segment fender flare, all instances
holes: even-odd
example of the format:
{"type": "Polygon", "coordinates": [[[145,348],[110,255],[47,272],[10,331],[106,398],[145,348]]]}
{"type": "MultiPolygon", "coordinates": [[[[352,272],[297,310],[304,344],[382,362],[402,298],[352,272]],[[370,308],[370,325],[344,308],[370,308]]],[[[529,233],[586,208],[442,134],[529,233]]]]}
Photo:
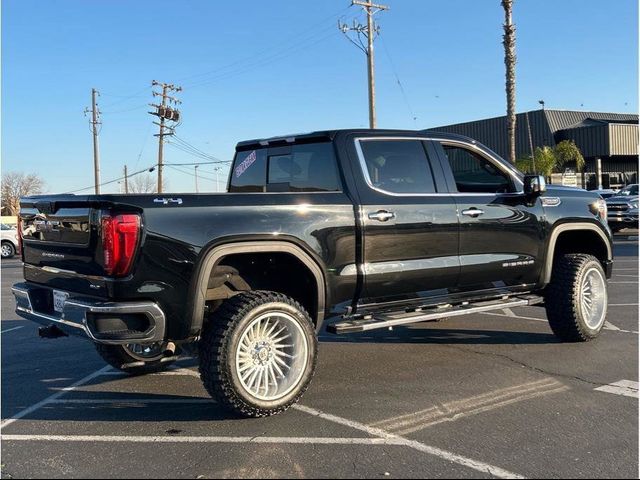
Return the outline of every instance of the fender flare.
{"type": "Polygon", "coordinates": [[[597,233],[600,237],[607,251],[607,260],[612,261],[612,248],[610,240],[603,229],[596,224],[585,222],[572,223],[574,222],[559,225],[553,229],[549,237],[549,241],[547,249],[545,262],[541,276],[541,285],[546,285],[550,282],[556,243],[560,234],[569,231],[589,230],[597,233]]]}
{"type": "Polygon", "coordinates": [[[308,268],[316,281],[317,293],[316,332],[321,327],[324,317],[326,300],[325,285],[326,285],[322,269],[311,256],[300,247],[292,243],[284,241],[260,240],[256,241],[242,241],[222,244],[214,247],[206,253],[200,263],[200,267],[196,275],[195,292],[194,290],[191,326],[192,332],[200,331],[203,323],[205,301],[209,276],[221,259],[226,256],[234,254],[259,253],[284,253],[291,254],[308,268]]]}

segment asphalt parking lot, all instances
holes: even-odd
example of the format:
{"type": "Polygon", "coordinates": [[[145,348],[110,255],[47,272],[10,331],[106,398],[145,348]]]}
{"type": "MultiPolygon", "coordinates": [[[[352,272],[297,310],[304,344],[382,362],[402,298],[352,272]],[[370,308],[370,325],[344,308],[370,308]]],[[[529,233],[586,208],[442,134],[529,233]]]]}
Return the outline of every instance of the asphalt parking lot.
{"type": "Polygon", "coordinates": [[[317,374],[300,405],[280,416],[264,419],[233,419],[210,401],[200,383],[195,359],[186,359],[165,373],[129,378],[105,366],[89,343],[79,339],[40,340],[35,325],[16,317],[10,285],[21,278],[21,265],[17,260],[2,261],[2,477],[165,477],[194,478],[221,477],[431,477],[566,478],[585,477],[638,478],[638,237],[623,233],[616,237],[614,275],[610,282],[608,323],[601,337],[593,343],[559,344],[546,324],[544,308],[528,307],[345,337],[322,336],[317,374]]]}

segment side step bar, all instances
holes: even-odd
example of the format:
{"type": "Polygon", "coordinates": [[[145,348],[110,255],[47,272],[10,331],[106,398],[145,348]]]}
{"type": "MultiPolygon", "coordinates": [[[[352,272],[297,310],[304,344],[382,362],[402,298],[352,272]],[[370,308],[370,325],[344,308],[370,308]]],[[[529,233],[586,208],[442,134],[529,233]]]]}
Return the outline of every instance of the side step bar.
{"type": "Polygon", "coordinates": [[[420,307],[412,311],[388,312],[375,315],[355,316],[327,326],[327,332],[335,334],[340,334],[360,332],[371,330],[440,319],[457,316],[466,315],[501,309],[538,304],[543,302],[543,298],[535,295],[523,295],[515,297],[505,297],[495,300],[472,302],[465,302],[455,305],[449,304],[425,307],[420,307]]]}

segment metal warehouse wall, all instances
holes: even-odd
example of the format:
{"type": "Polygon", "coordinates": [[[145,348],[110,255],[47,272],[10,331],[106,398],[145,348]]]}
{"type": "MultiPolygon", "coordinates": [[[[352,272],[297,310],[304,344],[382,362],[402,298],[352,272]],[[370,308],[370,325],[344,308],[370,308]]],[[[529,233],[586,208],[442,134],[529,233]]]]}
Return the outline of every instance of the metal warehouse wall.
{"type": "Polygon", "coordinates": [[[637,124],[609,124],[610,151],[610,155],[638,155],[639,146],[639,129],[637,124]]]}

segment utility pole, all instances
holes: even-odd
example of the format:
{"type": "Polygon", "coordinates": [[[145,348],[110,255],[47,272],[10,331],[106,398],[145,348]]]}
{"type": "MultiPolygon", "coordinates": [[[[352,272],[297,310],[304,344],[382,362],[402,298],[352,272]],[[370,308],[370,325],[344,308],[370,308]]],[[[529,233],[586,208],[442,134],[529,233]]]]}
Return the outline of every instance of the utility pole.
{"type": "Polygon", "coordinates": [[[352,5],[362,6],[367,15],[367,25],[365,26],[354,21],[353,25],[349,26],[339,21],[338,27],[352,43],[362,50],[367,56],[369,114],[369,123],[371,129],[376,128],[375,97],[375,81],[374,58],[374,40],[376,35],[379,35],[379,27],[375,23],[373,17],[376,13],[389,9],[389,6],[374,4],[371,0],[367,1],[352,0],[352,5]],[[357,33],[355,40],[348,36],[349,31],[357,33]],[[362,37],[367,38],[367,45],[362,41],[362,37]]]}
{"type": "Polygon", "coordinates": [[[180,92],[183,88],[173,85],[152,80],[152,87],[158,86],[162,88],[162,92],[152,91],[153,97],[162,96],[161,104],[149,104],[157,110],[149,113],[159,117],[160,122],[152,122],[159,126],[159,134],[154,134],[159,138],[158,161],[158,180],[157,189],[158,193],[162,193],[163,189],[163,153],[164,137],[173,135],[175,127],[180,118],[180,112],[175,108],[170,106],[169,103],[180,104],[179,100],[169,95],[168,92],[180,92]],[[166,121],[172,121],[177,123],[168,127],[166,121]]]}
{"type": "Polygon", "coordinates": [[[219,173],[221,169],[221,167],[217,166],[213,168],[215,169],[214,170],[216,175],[216,192],[218,192],[220,191],[219,186],[219,173]]]}
{"type": "Polygon", "coordinates": [[[199,193],[198,184],[198,173],[197,168],[198,170],[198,165],[196,165],[194,166],[195,178],[195,192],[198,193],[199,193]]]}
{"type": "Polygon", "coordinates": [[[100,93],[94,88],[92,88],[92,109],[85,108],[85,117],[88,112],[92,112],[92,116],[90,122],[92,125],[93,143],[94,167],[95,195],[100,194],[100,176],[99,153],[98,137],[99,131],[98,125],[100,125],[100,112],[97,106],[96,98],[100,93]]]}
{"type": "Polygon", "coordinates": [[[124,184],[125,194],[127,194],[129,193],[128,186],[128,176],[127,165],[124,165],[124,184]]]}

